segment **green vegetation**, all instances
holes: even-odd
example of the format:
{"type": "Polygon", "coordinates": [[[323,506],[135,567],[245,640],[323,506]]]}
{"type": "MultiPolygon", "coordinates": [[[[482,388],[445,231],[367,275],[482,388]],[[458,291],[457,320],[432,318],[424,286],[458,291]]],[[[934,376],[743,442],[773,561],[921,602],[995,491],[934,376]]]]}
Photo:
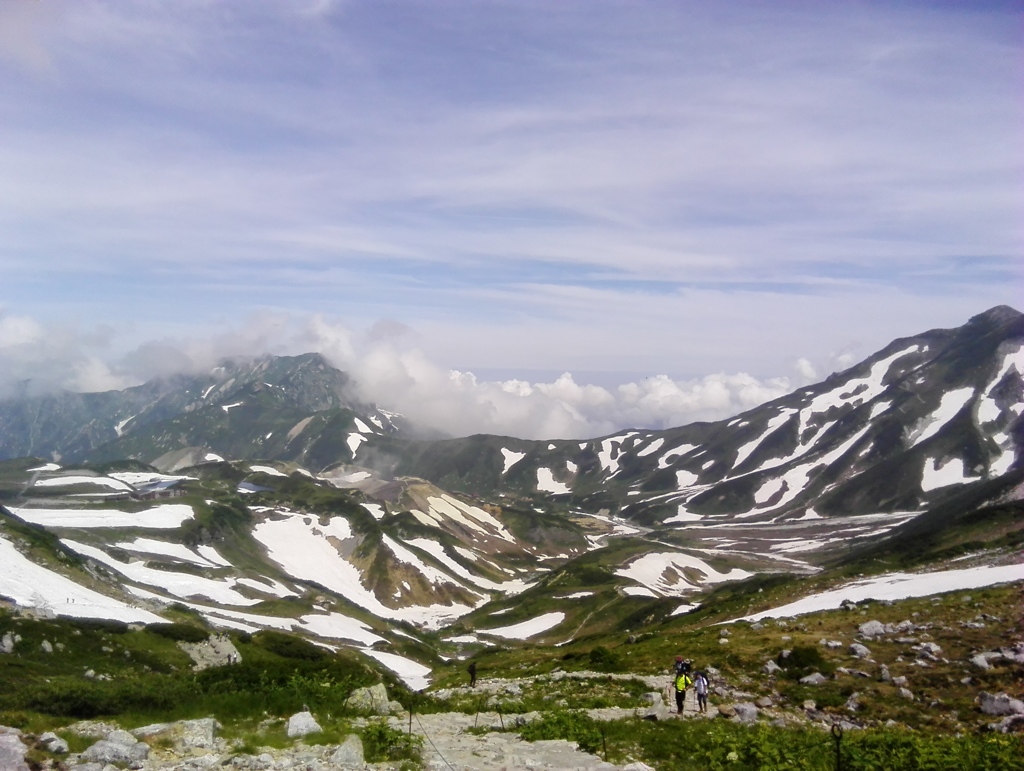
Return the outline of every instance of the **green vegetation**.
{"type": "Polygon", "coordinates": [[[391,727],[385,719],[379,719],[368,722],[359,733],[363,744],[365,761],[373,763],[391,761],[419,761],[422,745],[422,740],[419,736],[406,733],[391,727]]]}
{"type": "MultiPolygon", "coordinates": [[[[527,740],[560,738],[579,742],[581,747],[619,764],[639,759],[662,771],[688,771],[697,768],[713,771],[833,771],[836,767],[836,745],[832,734],[818,729],[781,728],[763,724],[752,727],[721,721],[660,721],[620,720],[599,725],[580,712],[553,712],[519,730],[527,740]]],[[[844,771],[946,771],[953,769],[972,771],[1017,771],[1024,768],[1024,743],[1019,736],[993,735],[967,735],[953,736],[915,733],[905,730],[882,729],[844,732],[839,744],[844,771]]]]}
{"type": "MultiPolygon", "coordinates": [[[[351,653],[332,654],[298,637],[277,632],[263,632],[253,635],[232,634],[232,640],[244,660],[239,664],[193,672],[191,659],[176,645],[179,640],[195,638],[197,629],[205,639],[209,632],[187,623],[176,623],[137,628],[111,621],[36,620],[16,617],[0,610],[0,633],[19,637],[12,655],[0,655],[0,720],[1,724],[41,728],[83,718],[117,718],[124,726],[209,715],[228,723],[297,712],[304,705],[327,714],[346,715],[345,702],[353,689],[378,682],[381,676],[351,653]],[[44,640],[53,648],[53,653],[43,650],[44,640]]],[[[386,677],[389,687],[400,700],[406,691],[393,680],[386,677]]]]}

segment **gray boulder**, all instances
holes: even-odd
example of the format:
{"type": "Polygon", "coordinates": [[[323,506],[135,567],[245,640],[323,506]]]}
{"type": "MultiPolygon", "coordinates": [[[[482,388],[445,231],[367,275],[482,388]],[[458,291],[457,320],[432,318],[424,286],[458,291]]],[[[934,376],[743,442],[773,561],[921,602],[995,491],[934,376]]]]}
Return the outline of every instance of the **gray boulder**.
{"type": "Polygon", "coordinates": [[[67,742],[52,732],[46,732],[39,736],[39,740],[49,752],[56,754],[68,754],[69,748],[67,742]]]}
{"type": "Polygon", "coordinates": [[[350,734],[343,743],[335,751],[330,758],[331,766],[343,769],[362,769],[365,765],[363,746],[360,738],[354,734],[350,734]]]}
{"type": "Polygon", "coordinates": [[[735,722],[746,724],[752,724],[756,722],[758,715],[758,707],[750,703],[739,703],[734,705],[735,713],[735,722]]]}
{"type": "Polygon", "coordinates": [[[852,643],[849,648],[850,654],[857,658],[870,658],[871,652],[867,647],[858,643],[852,643]]]}
{"type": "Polygon", "coordinates": [[[768,660],[762,668],[765,674],[771,676],[784,670],[773,660],[768,660]]]}
{"type": "Polygon", "coordinates": [[[134,729],[132,735],[139,738],[157,736],[171,740],[177,752],[187,752],[193,749],[215,749],[217,745],[216,732],[222,726],[213,718],[202,718],[169,723],[153,724],[134,729]]]}
{"type": "Polygon", "coordinates": [[[347,700],[346,705],[356,711],[385,715],[389,714],[389,699],[384,683],[379,683],[373,686],[354,690],[347,700]]]}
{"type": "Polygon", "coordinates": [[[993,694],[986,692],[982,692],[978,698],[981,711],[985,714],[996,716],[1003,716],[1019,714],[1024,714],[1024,703],[1020,700],[1012,698],[1005,693],[993,694]]]}
{"type": "Polygon", "coordinates": [[[105,739],[97,742],[83,752],[80,757],[84,761],[106,764],[129,764],[135,761],[144,761],[148,758],[149,746],[141,742],[130,745],[120,742],[105,739]]]}
{"type": "Polygon", "coordinates": [[[996,723],[991,723],[987,726],[990,730],[1002,733],[1016,733],[1024,731],[1024,715],[1011,715],[996,723]]]}
{"type": "Polygon", "coordinates": [[[799,682],[806,685],[819,685],[827,681],[827,677],[818,672],[814,672],[800,679],[799,682]]]}
{"type": "Polygon", "coordinates": [[[19,736],[19,732],[15,733],[15,729],[9,729],[5,727],[0,727],[0,769],[7,771],[31,771],[25,760],[25,755],[28,749],[19,736]]]}
{"type": "Polygon", "coordinates": [[[0,639],[0,653],[8,654],[12,654],[17,643],[21,641],[21,636],[8,632],[0,639]]]}
{"type": "Polygon", "coordinates": [[[978,654],[970,658],[970,663],[982,670],[987,670],[991,668],[987,657],[981,654],[978,654]]]}
{"type": "Polygon", "coordinates": [[[289,719],[287,727],[287,736],[291,738],[304,736],[309,734],[322,732],[322,728],[313,717],[309,711],[293,714],[289,719]]]}
{"type": "Polygon", "coordinates": [[[53,653],[54,649],[53,645],[49,641],[44,639],[40,646],[41,650],[46,653],[53,653]]]}
{"type": "Polygon", "coordinates": [[[206,640],[198,643],[178,642],[179,647],[190,656],[194,663],[193,670],[199,671],[207,668],[237,664],[241,662],[241,655],[230,639],[223,635],[212,635],[206,640]]]}
{"type": "Polygon", "coordinates": [[[911,691],[904,687],[900,687],[899,692],[900,696],[906,700],[913,701],[915,697],[911,691]]]}
{"type": "Polygon", "coordinates": [[[132,747],[140,741],[133,735],[126,731],[118,729],[107,733],[104,739],[109,742],[122,745],[128,747],[132,747]]]}
{"type": "Polygon", "coordinates": [[[879,637],[887,633],[887,629],[885,625],[876,620],[872,620],[860,625],[857,630],[861,637],[870,638],[874,638],[879,637]]]}

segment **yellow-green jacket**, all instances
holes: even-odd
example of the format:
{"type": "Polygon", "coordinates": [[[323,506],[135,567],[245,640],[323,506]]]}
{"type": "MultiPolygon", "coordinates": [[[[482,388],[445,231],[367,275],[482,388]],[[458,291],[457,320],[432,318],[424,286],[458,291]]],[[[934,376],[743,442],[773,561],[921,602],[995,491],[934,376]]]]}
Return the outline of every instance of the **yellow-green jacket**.
{"type": "Polygon", "coordinates": [[[678,692],[684,691],[693,684],[693,681],[689,674],[684,672],[681,672],[676,675],[675,682],[675,690],[678,692]]]}

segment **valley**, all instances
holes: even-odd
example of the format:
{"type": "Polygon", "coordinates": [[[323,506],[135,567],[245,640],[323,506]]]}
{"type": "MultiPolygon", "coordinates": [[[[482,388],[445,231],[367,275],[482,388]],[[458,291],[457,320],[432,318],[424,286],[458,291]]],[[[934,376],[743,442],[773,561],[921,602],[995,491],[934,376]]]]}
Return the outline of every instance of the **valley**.
{"type": "MultiPolygon", "coordinates": [[[[204,375],[172,378],[120,392],[51,395],[0,403],[0,633],[3,643],[0,721],[34,735],[84,719],[116,718],[121,726],[215,716],[229,728],[216,762],[261,755],[247,750],[285,744],[276,721],[307,706],[326,723],[326,741],[383,729],[346,703],[351,689],[381,681],[395,694],[391,732],[414,714],[450,714],[441,733],[473,714],[479,735],[513,728],[540,741],[573,739],[595,756],[594,735],[612,743],[593,763],[680,768],[658,732],[692,732],[702,722],[753,769],[757,740],[778,748],[842,724],[853,742],[897,741],[898,731],[965,737],[955,752],[1002,753],[1021,732],[1022,606],[1024,316],[1004,306],[977,316],[956,330],[935,330],[895,342],[852,368],[727,420],[656,431],[635,429],[589,440],[530,441],[497,436],[440,437],[389,411],[353,398],[348,378],[316,354],[231,363],[204,375]],[[713,672],[712,717],[675,718],[657,708],[671,662],[679,653],[713,672]],[[235,654],[200,672],[182,644],[211,638],[228,640],[235,654]],[[482,674],[478,691],[463,687],[469,660],[482,674]],[[564,691],[565,679],[587,681],[586,695],[564,691]],[[985,711],[1000,693],[1010,712],[985,711]]],[[[144,767],[186,768],[180,754],[144,767]]],[[[568,751],[558,762],[569,768],[591,763],[568,751]]],[[[391,764],[425,762],[423,755],[376,760],[391,764]]],[[[39,767],[65,762],[39,749],[39,767]]],[[[492,768],[523,751],[505,746],[492,768]]],[[[325,751],[307,761],[331,767],[325,751]]]]}

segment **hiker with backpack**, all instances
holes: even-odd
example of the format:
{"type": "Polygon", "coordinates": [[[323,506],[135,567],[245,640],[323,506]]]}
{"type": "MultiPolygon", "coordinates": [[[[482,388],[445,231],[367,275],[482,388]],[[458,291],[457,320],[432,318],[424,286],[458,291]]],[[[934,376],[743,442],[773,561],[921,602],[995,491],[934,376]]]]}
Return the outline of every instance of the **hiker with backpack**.
{"type": "Polygon", "coordinates": [[[707,713],[707,700],[709,688],[709,681],[704,672],[700,671],[694,675],[693,681],[699,713],[707,713]]]}
{"type": "Polygon", "coordinates": [[[682,714],[684,709],[684,705],[687,688],[693,684],[693,681],[689,674],[689,667],[685,666],[676,673],[674,682],[675,692],[675,697],[678,714],[682,714]]]}

